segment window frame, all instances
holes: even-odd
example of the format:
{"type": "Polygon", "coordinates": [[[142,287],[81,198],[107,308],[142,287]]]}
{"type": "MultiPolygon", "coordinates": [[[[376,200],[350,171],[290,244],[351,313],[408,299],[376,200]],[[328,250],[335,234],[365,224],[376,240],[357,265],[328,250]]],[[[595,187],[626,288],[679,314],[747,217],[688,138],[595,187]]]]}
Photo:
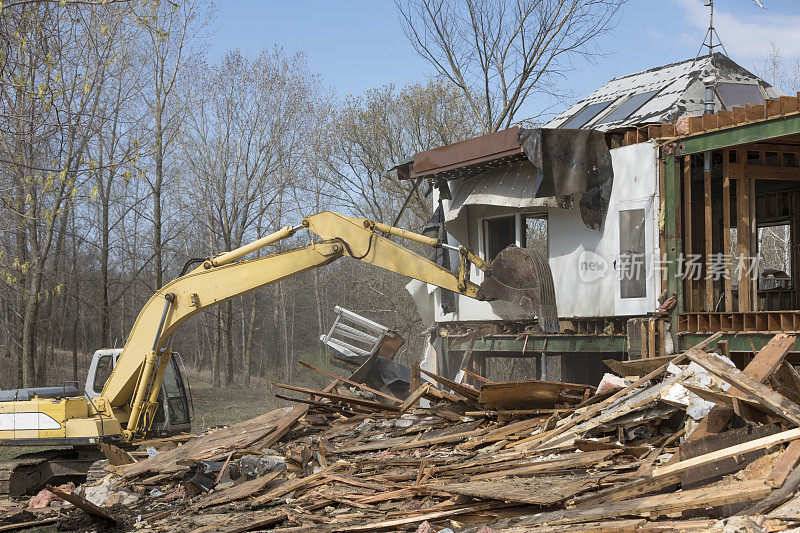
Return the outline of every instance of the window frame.
{"type": "MultiPolygon", "coordinates": [[[[523,219],[528,216],[542,218],[547,221],[548,225],[547,230],[547,257],[549,261],[550,246],[549,233],[549,214],[547,210],[526,210],[522,211],[517,211],[511,214],[505,214],[482,217],[478,219],[478,256],[483,260],[488,262],[487,258],[488,248],[488,233],[486,229],[486,223],[494,220],[506,218],[514,218],[514,246],[521,247],[523,237],[523,219]]],[[[483,271],[472,265],[471,277],[478,283],[482,282],[484,278],[483,271]]]]}

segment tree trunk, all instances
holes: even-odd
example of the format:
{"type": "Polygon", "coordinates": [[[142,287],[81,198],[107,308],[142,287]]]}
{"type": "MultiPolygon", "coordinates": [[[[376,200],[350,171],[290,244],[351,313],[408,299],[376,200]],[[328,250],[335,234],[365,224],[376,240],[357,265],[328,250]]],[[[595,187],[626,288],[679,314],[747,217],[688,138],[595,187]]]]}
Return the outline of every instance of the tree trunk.
{"type": "Polygon", "coordinates": [[[162,121],[163,109],[161,103],[161,97],[159,94],[155,112],[156,127],[155,132],[156,141],[155,154],[155,177],[153,189],[154,215],[153,234],[154,258],[154,269],[156,290],[162,287],[163,283],[162,250],[162,206],[163,160],[164,156],[163,147],[163,134],[162,121]]]}
{"type": "Polygon", "coordinates": [[[233,308],[232,301],[229,300],[225,305],[225,311],[224,315],[225,323],[224,335],[225,343],[225,364],[226,362],[224,385],[229,386],[233,383],[234,363],[233,334],[233,308]]]}
{"type": "Polygon", "coordinates": [[[214,388],[221,388],[220,372],[221,360],[220,361],[221,343],[221,331],[222,331],[220,306],[217,306],[214,313],[215,335],[213,351],[212,352],[212,378],[211,386],[214,388]]]}
{"type": "Polygon", "coordinates": [[[244,383],[248,388],[250,385],[250,380],[252,372],[252,363],[253,341],[256,317],[257,297],[254,292],[252,302],[244,349],[244,358],[243,367],[244,383]]]}
{"type": "Polygon", "coordinates": [[[39,308],[39,295],[42,283],[42,273],[38,265],[35,265],[33,272],[30,273],[31,277],[29,292],[25,300],[25,308],[23,317],[22,334],[22,387],[34,387],[36,384],[35,365],[36,343],[35,335],[36,331],[36,324],[39,308]]]}

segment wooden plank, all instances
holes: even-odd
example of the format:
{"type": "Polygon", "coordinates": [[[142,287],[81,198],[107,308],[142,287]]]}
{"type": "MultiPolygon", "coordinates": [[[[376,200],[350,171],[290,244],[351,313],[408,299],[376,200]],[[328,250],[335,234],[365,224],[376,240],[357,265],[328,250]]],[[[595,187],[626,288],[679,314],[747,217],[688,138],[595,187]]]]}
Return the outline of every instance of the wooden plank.
{"type": "Polygon", "coordinates": [[[627,361],[620,361],[609,359],[603,361],[612,371],[620,376],[641,376],[656,369],[672,360],[675,356],[672,355],[668,356],[661,356],[648,359],[642,359],[627,361]]]}
{"type": "Polygon", "coordinates": [[[364,384],[337,375],[318,368],[299,360],[299,364],[304,367],[315,371],[361,389],[367,391],[396,403],[403,403],[403,401],[390,394],[385,393],[372,388],[364,384]]]}
{"type": "Polygon", "coordinates": [[[417,404],[421,397],[425,395],[428,391],[430,387],[430,383],[426,382],[415,389],[406,399],[400,407],[399,413],[404,413],[417,404]]]}
{"type": "Polygon", "coordinates": [[[738,247],[737,251],[738,265],[738,311],[743,312],[751,311],[751,287],[746,270],[747,265],[746,261],[750,256],[750,210],[749,187],[748,181],[743,172],[745,154],[744,150],[736,150],[736,164],[732,165],[736,180],[737,233],[738,247]]]}
{"type": "Polygon", "coordinates": [[[341,469],[349,464],[344,461],[338,461],[310,475],[288,481],[260,496],[253,499],[252,502],[253,506],[258,506],[267,504],[279,497],[308,485],[326,475],[341,469]]]}
{"type": "Polygon", "coordinates": [[[119,524],[119,519],[108,511],[98,506],[79,495],[47,484],[46,488],[51,492],[60,498],[72,504],[89,514],[106,520],[115,524],[119,524]]]}
{"type": "MultiPolygon", "coordinates": [[[[704,251],[705,267],[705,310],[709,312],[715,311],[715,290],[713,276],[713,237],[712,214],[712,201],[711,172],[704,172],[704,235],[705,247],[704,251]]],[[[711,158],[711,153],[706,156],[711,158]]]]}
{"type": "MultiPolygon", "coordinates": [[[[570,418],[549,432],[543,435],[537,435],[530,441],[521,441],[514,446],[519,446],[532,447],[542,443],[551,442],[556,438],[579,424],[594,417],[596,414],[637,388],[647,383],[652,379],[663,374],[670,363],[674,364],[678,364],[686,357],[681,353],[672,358],[669,362],[646,374],[638,380],[615,393],[601,402],[588,407],[587,410],[580,415],[570,418]]],[[[699,343],[696,347],[706,346],[721,337],[722,333],[718,332],[699,343]]]]}
{"type": "Polygon", "coordinates": [[[742,511],[740,514],[746,514],[750,515],[763,514],[779,505],[783,503],[793,496],[800,486],[800,468],[796,467],[789,475],[779,489],[773,491],[758,502],[742,511]]]}
{"type": "Polygon", "coordinates": [[[533,519],[523,521],[525,526],[542,524],[553,525],[594,521],[604,519],[614,519],[624,516],[670,514],[692,509],[698,509],[732,503],[759,500],[772,490],[761,480],[754,480],[731,483],[711,490],[703,488],[674,493],[649,496],[591,506],[547,512],[535,515],[533,519]]]}
{"type": "Polygon", "coordinates": [[[412,393],[418,389],[422,385],[421,378],[420,370],[420,366],[419,362],[414,362],[411,367],[410,386],[410,393],[412,393]]]}
{"type": "MultiPolygon", "coordinates": [[[[775,368],[785,357],[785,353],[781,356],[781,352],[788,341],[787,336],[779,334],[769,341],[744,369],[745,374],[756,380],[764,382],[774,374],[775,368]]],[[[731,408],[717,405],[701,421],[692,433],[688,435],[687,440],[693,440],[721,432],[727,425],[734,413],[731,408]]]]}
{"type": "Polygon", "coordinates": [[[117,466],[128,464],[135,463],[136,459],[128,452],[112,444],[104,443],[100,443],[100,449],[103,454],[108,460],[110,465],[117,466]]]}
{"type": "Polygon", "coordinates": [[[538,476],[534,478],[519,478],[505,479],[501,481],[478,481],[474,480],[462,483],[449,483],[443,486],[436,486],[436,490],[452,494],[487,500],[495,500],[532,505],[548,506],[558,504],[575,495],[597,487],[600,480],[604,474],[594,473],[585,475],[538,476]]]}
{"type": "Polygon", "coordinates": [[[620,449],[611,449],[569,454],[561,458],[549,461],[541,461],[527,465],[504,470],[499,470],[476,475],[470,478],[473,482],[482,480],[534,474],[544,472],[549,472],[593,466],[619,453],[620,449]]]}
{"type": "Polygon", "coordinates": [[[800,406],[791,401],[739,370],[713,357],[698,349],[691,349],[685,353],[689,359],[695,362],[711,373],[726,381],[755,400],[771,413],[790,421],[796,425],[800,425],[800,406]]]}
{"type": "Polygon", "coordinates": [[[724,310],[727,312],[733,312],[732,282],[731,277],[731,246],[730,235],[731,221],[730,217],[731,213],[730,178],[730,150],[723,150],[723,179],[722,194],[723,208],[723,228],[722,235],[724,260],[724,274],[723,278],[724,288],[724,301],[725,305],[724,310]]]}
{"type": "Polygon", "coordinates": [[[654,468],[649,478],[656,478],[678,474],[696,468],[713,463],[720,460],[757,450],[770,447],[800,438],[800,427],[785,431],[744,443],[675,463],[654,468]]]}
{"type": "Polygon", "coordinates": [[[262,490],[271,482],[284,472],[278,471],[269,473],[233,486],[228,487],[220,491],[207,494],[193,504],[190,509],[197,510],[213,506],[240,500],[247,498],[262,490]]]}
{"type": "Polygon", "coordinates": [[[647,339],[648,349],[648,359],[656,357],[656,319],[651,319],[647,321],[648,327],[648,335],[647,339]]]}
{"type": "Polygon", "coordinates": [[[465,505],[457,508],[443,511],[437,511],[404,518],[386,520],[358,525],[336,527],[330,530],[334,532],[357,532],[364,531],[368,532],[397,527],[403,525],[434,520],[447,517],[476,512],[497,508],[499,504],[495,503],[486,503],[465,505]]]}
{"type": "Polygon", "coordinates": [[[272,382],[270,382],[270,385],[281,388],[311,395],[313,397],[320,397],[345,403],[369,408],[380,411],[399,412],[399,406],[387,404],[366,399],[329,392],[321,391],[272,382]]]}
{"type": "Polygon", "coordinates": [[[421,373],[427,376],[458,394],[472,400],[477,400],[480,394],[480,392],[449,379],[423,369],[420,369],[421,373]]]}
{"type": "Polygon", "coordinates": [[[526,408],[552,408],[555,404],[564,402],[576,404],[582,402],[582,394],[587,388],[594,392],[595,387],[581,384],[555,382],[535,380],[526,380],[513,382],[499,382],[483,384],[479,396],[479,402],[486,407],[503,409],[526,408]]]}
{"type": "Polygon", "coordinates": [[[477,381],[481,383],[492,383],[492,381],[487,379],[480,375],[473,372],[472,372],[466,368],[462,368],[462,369],[465,373],[467,375],[473,378],[477,381]]]}
{"type": "Polygon", "coordinates": [[[790,474],[800,462],[800,440],[795,440],[790,443],[781,456],[781,457],[767,478],[766,483],[773,488],[778,488],[782,486],[790,474]]]}
{"type": "Polygon", "coordinates": [[[16,531],[26,529],[39,528],[51,524],[58,523],[66,518],[62,516],[58,516],[56,517],[44,518],[36,520],[15,523],[4,525],[0,525],[0,532],[5,532],[16,531]]]}
{"type": "MultiPolygon", "coordinates": [[[[690,256],[693,252],[692,219],[692,201],[691,156],[688,155],[683,157],[683,181],[684,201],[683,205],[684,211],[684,226],[683,230],[684,242],[684,253],[686,257],[690,256]]],[[[695,281],[687,276],[684,281],[686,289],[686,296],[685,305],[686,311],[696,311],[695,304],[695,281]]]]}
{"type": "MultiPolygon", "coordinates": [[[[781,429],[774,425],[764,425],[762,426],[747,426],[740,428],[732,429],[716,435],[711,435],[704,438],[685,442],[680,445],[678,457],[682,461],[704,455],[757,439],[773,435],[781,429]]],[[[699,468],[684,471],[681,475],[681,485],[684,490],[697,488],[721,480],[725,476],[737,472],[766,453],[766,447],[756,450],[716,461],[699,468]]]]}

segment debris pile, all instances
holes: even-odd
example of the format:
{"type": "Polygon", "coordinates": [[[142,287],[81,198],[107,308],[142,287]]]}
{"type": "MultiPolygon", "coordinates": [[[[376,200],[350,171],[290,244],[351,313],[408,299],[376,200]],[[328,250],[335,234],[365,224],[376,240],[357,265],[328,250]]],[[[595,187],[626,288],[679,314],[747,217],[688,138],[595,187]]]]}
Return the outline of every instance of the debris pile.
{"type": "MultiPolygon", "coordinates": [[[[437,531],[673,531],[776,531],[800,524],[800,387],[800,376],[785,359],[796,337],[779,333],[740,372],[719,347],[711,348],[718,334],[683,353],[669,357],[609,363],[619,376],[605,378],[599,391],[587,385],[532,381],[495,383],[468,372],[479,384],[473,387],[424,371],[427,380],[416,380],[416,368],[411,371],[413,389],[405,400],[358,383],[358,369],[351,379],[335,380],[322,391],[275,384],[301,395],[293,407],[270,412],[248,421],[187,439],[164,439],[144,444],[159,451],[155,454],[128,454],[112,447],[103,448],[110,460],[104,478],[65,497],[61,489],[50,490],[101,520],[119,522],[119,527],[165,531],[437,531]]],[[[31,518],[31,511],[9,510],[0,528],[31,518]]]]}

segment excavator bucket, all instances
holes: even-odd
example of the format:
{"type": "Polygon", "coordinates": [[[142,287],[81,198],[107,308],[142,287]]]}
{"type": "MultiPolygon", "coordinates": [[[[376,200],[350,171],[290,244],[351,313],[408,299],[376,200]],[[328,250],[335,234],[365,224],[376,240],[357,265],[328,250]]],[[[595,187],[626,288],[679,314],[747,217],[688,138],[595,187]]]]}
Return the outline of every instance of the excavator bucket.
{"type": "Polygon", "coordinates": [[[517,304],[526,313],[537,317],[541,329],[547,333],[560,333],[553,280],[547,257],[531,249],[509,246],[500,252],[490,263],[490,271],[479,288],[487,300],[500,300],[517,304]]]}

